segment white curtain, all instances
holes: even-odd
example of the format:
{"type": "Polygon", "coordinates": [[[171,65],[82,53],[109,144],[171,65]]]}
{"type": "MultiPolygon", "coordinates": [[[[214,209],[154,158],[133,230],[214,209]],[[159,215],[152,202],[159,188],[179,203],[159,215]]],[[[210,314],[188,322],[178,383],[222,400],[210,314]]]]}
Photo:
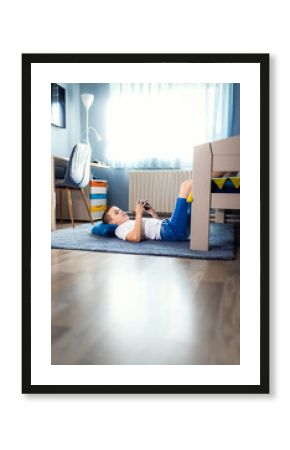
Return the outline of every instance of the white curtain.
{"type": "Polygon", "coordinates": [[[233,84],[133,84],[110,84],[110,96],[107,104],[106,117],[107,139],[107,159],[112,167],[143,168],[180,168],[191,167],[192,161],[192,154],[194,145],[231,136],[233,113],[233,84]]]}

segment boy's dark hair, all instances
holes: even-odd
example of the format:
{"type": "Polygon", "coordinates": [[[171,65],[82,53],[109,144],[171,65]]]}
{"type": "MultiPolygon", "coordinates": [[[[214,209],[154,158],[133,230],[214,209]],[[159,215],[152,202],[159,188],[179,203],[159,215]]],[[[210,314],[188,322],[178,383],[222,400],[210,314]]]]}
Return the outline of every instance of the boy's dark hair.
{"type": "Polygon", "coordinates": [[[103,223],[104,223],[108,224],[111,218],[108,212],[109,212],[109,211],[111,207],[112,206],[108,206],[104,212],[102,216],[102,219],[103,223]]]}

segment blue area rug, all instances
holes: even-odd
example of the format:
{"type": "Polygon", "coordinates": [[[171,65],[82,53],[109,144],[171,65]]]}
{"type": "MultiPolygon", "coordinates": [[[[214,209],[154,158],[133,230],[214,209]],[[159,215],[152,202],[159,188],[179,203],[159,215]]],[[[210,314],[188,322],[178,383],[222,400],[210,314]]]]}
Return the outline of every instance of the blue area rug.
{"type": "Polygon", "coordinates": [[[68,249],[88,251],[116,253],[148,255],[202,259],[209,259],[230,260],[235,258],[235,228],[233,224],[210,224],[210,248],[209,252],[193,251],[189,249],[189,241],[181,241],[175,242],[146,240],[138,243],[132,243],[112,237],[106,238],[91,234],[92,224],[83,224],[73,228],[63,228],[52,232],[51,243],[51,247],[57,249],[68,249]]]}

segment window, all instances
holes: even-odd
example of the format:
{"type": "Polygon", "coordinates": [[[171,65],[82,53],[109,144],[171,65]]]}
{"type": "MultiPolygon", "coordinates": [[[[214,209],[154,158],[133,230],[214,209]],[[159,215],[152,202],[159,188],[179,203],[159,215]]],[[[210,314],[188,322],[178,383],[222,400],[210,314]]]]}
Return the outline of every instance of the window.
{"type": "Polygon", "coordinates": [[[112,167],[145,168],[180,168],[191,167],[193,147],[198,144],[227,137],[231,134],[233,111],[233,84],[111,84],[110,89],[110,97],[107,105],[106,116],[107,138],[108,138],[107,159],[112,167]]]}

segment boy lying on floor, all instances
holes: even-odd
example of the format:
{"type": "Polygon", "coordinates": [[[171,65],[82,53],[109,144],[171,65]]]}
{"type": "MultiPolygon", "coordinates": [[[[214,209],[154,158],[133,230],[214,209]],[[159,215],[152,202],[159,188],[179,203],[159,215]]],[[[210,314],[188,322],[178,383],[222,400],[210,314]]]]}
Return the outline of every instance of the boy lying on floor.
{"type": "Polygon", "coordinates": [[[192,190],[192,181],[188,180],[181,183],[179,195],[177,199],[174,211],[170,219],[161,220],[152,207],[147,201],[141,202],[137,202],[135,206],[135,220],[130,220],[126,213],[116,206],[113,206],[107,209],[103,216],[103,223],[118,225],[114,233],[118,238],[132,242],[139,242],[143,239],[175,241],[188,239],[189,233],[189,216],[187,212],[187,204],[186,200],[192,190]],[[145,209],[153,218],[142,218],[145,209]]]}

